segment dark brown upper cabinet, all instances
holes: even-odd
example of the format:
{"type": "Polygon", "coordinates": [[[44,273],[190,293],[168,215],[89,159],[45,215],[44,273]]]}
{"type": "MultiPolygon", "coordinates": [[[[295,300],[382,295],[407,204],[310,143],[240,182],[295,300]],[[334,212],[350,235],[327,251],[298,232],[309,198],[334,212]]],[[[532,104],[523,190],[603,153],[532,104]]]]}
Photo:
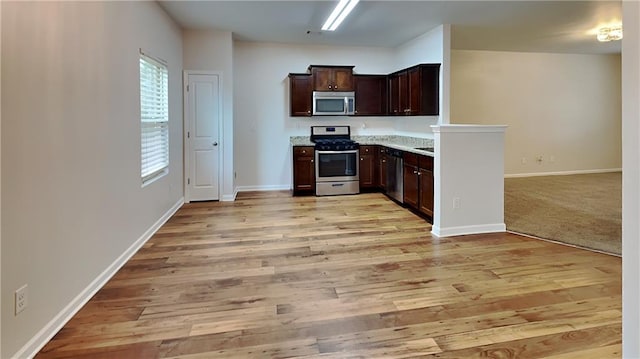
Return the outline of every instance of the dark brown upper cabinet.
{"type": "Polygon", "coordinates": [[[308,74],[293,74],[289,74],[290,88],[290,116],[311,116],[312,112],[312,84],[313,86],[312,76],[308,74]]]}
{"type": "Polygon", "coordinates": [[[353,74],[353,66],[310,65],[307,73],[289,73],[290,85],[290,116],[311,116],[313,91],[355,91],[355,116],[373,116],[400,115],[404,116],[419,115],[439,115],[439,76],[440,64],[420,64],[386,75],[353,74]]]}
{"type": "Polygon", "coordinates": [[[387,75],[353,75],[353,79],[355,92],[355,115],[360,116],[378,116],[387,114],[387,75]]]}
{"type": "Polygon", "coordinates": [[[439,74],[440,64],[422,64],[390,74],[388,78],[389,90],[389,113],[393,115],[439,115],[439,74]]]}
{"type": "Polygon", "coordinates": [[[309,67],[313,80],[313,91],[354,91],[353,76],[353,66],[325,66],[311,65],[309,67]]]}

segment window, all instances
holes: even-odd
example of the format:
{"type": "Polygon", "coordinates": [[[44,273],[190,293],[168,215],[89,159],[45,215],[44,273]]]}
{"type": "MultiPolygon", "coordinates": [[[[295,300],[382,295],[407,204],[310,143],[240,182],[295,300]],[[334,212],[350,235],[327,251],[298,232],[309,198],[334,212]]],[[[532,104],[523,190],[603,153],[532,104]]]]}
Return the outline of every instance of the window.
{"type": "Polygon", "coordinates": [[[141,125],[141,177],[144,184],[167,173],[169,162],[169,140],[168,93],[168,71],[166,65],[141,53],[140,58],[140,103],[141,125]]]}

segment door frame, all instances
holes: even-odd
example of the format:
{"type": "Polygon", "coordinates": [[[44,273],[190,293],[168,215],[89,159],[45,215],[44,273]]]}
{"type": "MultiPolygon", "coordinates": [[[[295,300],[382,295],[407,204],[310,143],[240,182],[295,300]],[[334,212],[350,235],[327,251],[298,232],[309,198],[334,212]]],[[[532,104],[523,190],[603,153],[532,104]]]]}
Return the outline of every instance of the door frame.
{"type": "Polygon", "coordinates": [[[186,90],[189,83],[189,75],[213,75],[218,76],[218,92],[219,96],[218,121],[219,146],[218,157],[218,201],[221,200],[223,173],[224,144],[223,127],[223,99],[224,97],[222,92],[223,88],[222,83],[223,80],[221,71],[195,70],[183,70],[183,164],[183,181],[184,203],[190,203],[191,199],[188,181],[191,167],[190,158],[190,139],[188,135],[190,126],[189,109],[189,91],[186,90]]]}

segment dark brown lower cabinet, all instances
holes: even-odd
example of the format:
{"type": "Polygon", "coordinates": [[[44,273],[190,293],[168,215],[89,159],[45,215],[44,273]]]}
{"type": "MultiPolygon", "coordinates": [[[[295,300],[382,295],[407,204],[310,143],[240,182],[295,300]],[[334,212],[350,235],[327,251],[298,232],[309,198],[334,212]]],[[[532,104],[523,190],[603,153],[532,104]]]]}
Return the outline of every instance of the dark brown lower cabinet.
{"type": "Polygon", "coordinates": [[[433,171],[419,168],[420,174],[419,195],[420,199],[419,206],[419,211],[433,218],[434,194],[434,182],[433,171]]]}
{"type": "Polygon", "coordinates": [[[301,194],[311,194],[315,193],[315,155],[313,146],[293,146],[293,191],[294,195],[301,194]]]}
{"type": "MultiPolygon", "coordinates": [[[[403,182],[404,190],[403,200],[406,206],[426,216],[433,217],[434,193],[433,157],[420,155],[409,152],[404,152],[403,182]]],[[[360,189],[364,191],[384,191],[386,186],[386,178],[388,159],[385,146],[369,145],[361,145],[360,150],[359,165],[360,189]]],[[[315,195],[315,154],[313,146],[293,146],[293,195],[315,195]]]]}
{"type": "Polygon", "coordinates": [[[433,167],[433,157],[404,152],[404,203],[409,207],[431,217],[433,216],[433,192],[434,188],[433,167]]]}
{"type": "Polygon", "coordinates": [[[365,190],[370,189],[376,188],[376,180],[377,176],[376,171],[376,160],[375,162],[376,155],[375,146],[366,145],[364,146],[360,146],[359,155],[360,153],[360,163],[359,167],[360,173],[360,188],[365,190]]]}
{"type": "Polygon", "coordinates": [[[404,155],[403,186],[403,192],[404,190],[403,198],[404,204],[414,209],[418,209],[419,199],[419,183],[417,161],[416,154],[406,153],[404,155]]]}
{"type": "Polygon", "coordinates": [[[384,192],[386,187],[387,159],[386,148],[383,146],[377,146],[377,150],[378,172],[377,170],[378,177],[377,184],[378,188],[384,192]]]}

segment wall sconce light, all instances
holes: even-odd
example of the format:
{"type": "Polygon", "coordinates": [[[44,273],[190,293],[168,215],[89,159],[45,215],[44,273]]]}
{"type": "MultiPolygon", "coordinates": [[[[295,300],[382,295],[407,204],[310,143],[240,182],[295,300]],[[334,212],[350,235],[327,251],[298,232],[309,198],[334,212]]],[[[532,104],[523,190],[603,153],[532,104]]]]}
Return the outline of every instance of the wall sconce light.
{"type": "Polygon", "coordinates": [[[620,40],[623,38],[623,33],[622,26],[614,26],[612,27],[604,27],[599,30],[597,36],[597,41],[604,42],[620,40]]]}

